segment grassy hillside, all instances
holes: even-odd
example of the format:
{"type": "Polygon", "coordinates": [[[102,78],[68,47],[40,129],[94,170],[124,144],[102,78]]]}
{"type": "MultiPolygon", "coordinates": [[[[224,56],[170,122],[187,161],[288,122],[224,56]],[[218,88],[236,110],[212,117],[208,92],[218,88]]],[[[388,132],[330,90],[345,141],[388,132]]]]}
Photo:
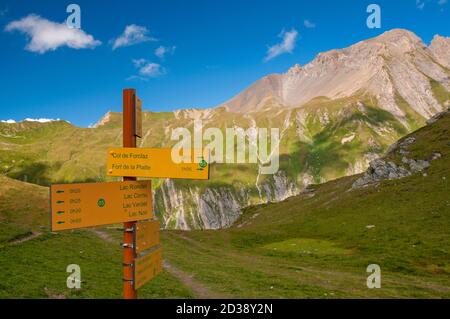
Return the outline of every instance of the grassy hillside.
{"type": "Polygon", "coordinates": [[[49,219],[49,211],[48,188],[32,184],[22,182],[2,176],[0,176],[0,245],[5,242],[14,240],[31,235],[33,231],[38,232],[44,229],[48,229],[49,219]]]}
{"type": "MultiPolygon", "coordinates": [[[[425,174],[419,173],[400,180],[389,180],[358,190],[351,190],[351,186],[358,176],[348,177],[312,187],[302,195],[290,198],[283,202],[248,208],[240,220],[231,229],[218,231],[164,231],[164,245],[167,259],[182,269],[195,274],[195,278],[223,294],[232,297],[296,297],[305,298],[374,297],[450,298],[450,207],[449,192],[450,168],[448,164],[450,150],[449,143],[450,113],[442,119],[414,133],[416,141],[410,148],[410,157],[417,159],[430,159],[436,151],[443,156],[435,160],[425,174]],[[368,289],[366,285],[366,267],[373,263],[380,265],[382,273],[382,289],[368,289]]],[[[398,160],[399,154],[394,152],[389,155],[389,160],[398,160]]]]}
{"type": "MultiPolygon", "coordinates": [[[[398,180],[388,180],[354,191],[350,187],[359,176],[353,176],[310,187],[300,195],[281,202],[247,208],[241,218],[229,229],[217,231],[162,231],[163,259],[190,278],[185,281],[166,271],[140,291],[140,298],[199,297],[194,288],[201,286],[202,297],[297,298],[377,298],[384,297],[437,298],[450,298],[450,210],[449,191],[450,169],[448,165],[450,116],[448,112],[445,117],[413,134],[416,140],[408,149],[410,158],[430,160],[437,151],[441,154],[426,171],[398,180]],[[366,285],[366,266],[374,263],[380,265],[382,274],[382,289],[368,289],[366,285]]],[[[49,233],[45,216],[48,189],[2,178],[2,184],[7,186],[0,192],[0,232],[3,236],[0,245],[0,298],[22,297],[39,298],[80,298],[121,297],[121,252],[118,244],[121,232],[104,230],[113,240],[104,240],[90,230],[49,233]],[[83,290],[70,290],[65,287],[66,266],[73,262],[82,266],[83,290]],[[29,237],[37,232],[41,234],[36,237],[29,237]],[[10,193],[4,189],[16,189],[10,193]]],[[[401,161],[401,155],[396,149],[388,155],[388,160],[401,161]]]]}

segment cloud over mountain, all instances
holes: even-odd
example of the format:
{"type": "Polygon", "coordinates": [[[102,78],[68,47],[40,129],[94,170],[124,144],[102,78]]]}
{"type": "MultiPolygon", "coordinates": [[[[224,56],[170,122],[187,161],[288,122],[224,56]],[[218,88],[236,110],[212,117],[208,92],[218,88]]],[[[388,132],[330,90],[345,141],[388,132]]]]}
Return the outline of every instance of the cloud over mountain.
{"type": "Polygon", "coordinates": [[[290,31],[286,31],[284,30],[278,35],[283,39],[282,42],[272,46],[268,48],[266,56],[264,60],[265,62],[269,61],[278,56],[285,53],[292,53],[293,49],[295,48],[295,44],[298,36],[298,34],[297,30],[293,29],[290,31]]]}

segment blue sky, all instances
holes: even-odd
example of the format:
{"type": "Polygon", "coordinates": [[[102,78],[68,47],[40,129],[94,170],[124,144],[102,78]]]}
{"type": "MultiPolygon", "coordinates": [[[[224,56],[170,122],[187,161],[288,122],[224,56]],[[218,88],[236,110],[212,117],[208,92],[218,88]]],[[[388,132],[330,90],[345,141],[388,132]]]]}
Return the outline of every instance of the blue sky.
{"type": "Polygon", "coordinates": [[[49,118],[61,118],[83,127],[95,122],[108,110],[121,111],[121,89],[128,87],[136,88],[145,108],[154,111],[168,111],[182,108],[215,106],[224,102],[266,74],[286,72],[294,63],[307,64],[318,52],[344,47],[394,28],[405,28],[414,32],[428,44],[435,34],[450,36],[450,0],[398,0],[394,1],[334,0],[309,1],[227,0],[162,0],[158,1],[78,0],[65,1],[45,0],[0,0],[0,40],[1,44],[0,75],[0,119],[49,118]],[[81,7],[81,29],[71,35],[60,29],[68,14],[66,8],[72,2],[81,7]],[[368,29],[366,7],[371,3],[380,4],[382,29],[368,29]],[[54,30],[62,38],[56,41],[53,35],[54,30]],[[123,34],[128,25],[128,36],[123,34]],[[270,46],[272,54],[268,55],[270,46]]]}

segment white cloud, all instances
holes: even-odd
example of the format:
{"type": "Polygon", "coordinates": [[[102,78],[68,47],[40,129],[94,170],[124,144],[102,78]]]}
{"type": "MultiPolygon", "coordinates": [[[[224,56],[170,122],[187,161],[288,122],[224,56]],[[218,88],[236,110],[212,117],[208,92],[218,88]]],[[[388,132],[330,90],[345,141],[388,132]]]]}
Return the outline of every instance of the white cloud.
{"type": "Polygon", "coordinates": [[[272,46],[267,50],[267,54],[264,60],[266,62],[282,54],[287,53],[292,53],[292,52],[295,47],[295,43],[298,36],[298,32],[294,29],[291,29],[293,30],[287,32],[283,30],[280,34],[279,37],[283,38],[283,41],[280,43],[272,46]]]}
{"type": "Polygon", "coordinates": [[[147,82],[148,80],[148,78],[136,75],[133,75],[131,76],[127,78],[126,77],[126,81],[142,81],[147,82]]]}
{"type": "Polygon", "coordinates": [[[146,60],[142,58],[140,59],[133,59],[132,61],[135,66],[136,67],[138,68],[142,66],[146,63],[146,60]]]}
{"type": "Polygon", "coordinates": [[[51,122],[60,121],[60,119],[56,119],[40,118],[35,119],[31,118],[27,118],[22,121],[28,122],[32,122],[47,123],[51,122]]]}
{"type": "Polygon", "coordinates": [[[156,77],[161,75],[164,74],[164,69],[159,64],[155,63],[146,63],[139,69],[139,73],[145,76],[156,77]]]}
{"type": "MultiPolygon", "coordinates": [[[[12,119],[6,120],[1,120],[0,122],[2,123],[13,124],[23,122],[33,122],[44,123],[48,123],[52,122],[61,121],[58,117],[58,119],[40,118],[25,118],[25,119],[19,122],[16,122],[16,121],[12,119]]],[[[66,121],[64,122],[71,123],[67,121],[66,121]]]]}
{"type": "Polygon", "coordinates": [[[163,59],[167,53],[173,55],[175,51],[176,47],[176,46],[167,47],[163,46],[159,46],[155,51],[155,55],[160,58],[163,59]]]}
{"type": "Polygon", "coordinates": [[[128,80],[139,79],[143,79],[140,77],[157,77],[165,74],[166,72],[164,68],[159,64],[147,61],[146,59],[136,59],[132,60],[134,66],[138,69],[140,76],[132,76],[128,78],[128,80]]]}
{"type": "Polygon", "coordinates": [[[305,21],[304,19],[304,26],[307,28],[315,28],[316,26],[316,24],[306,19],[305,21]]]}
{"type": "Polygon", "coordinates": [[[423,9],[425,5],[425,1],[423,0],[416,0],[416,7],[420,10],[422,10],[423,9]]]}
{"type": "Polygon", "coordinates": [[[48,51],[52,51],[62,46],[66,46],[75,49],[93,48],[101,44],[101,42],[94,39],[92,35],[87,34],[80,29],[68,28],[65,23],[59,23],[53,22],[34,14],[31,14],[19,20],[13,21],[6,25],[5,30],[9,32],[14,31],[18,31],[25,34],[30,38],[30,42],[26,45],[26,49],[33,52],[44,53],[48,51]]]}
{"type": "Polygon", "coordinates": [[[157,41],[155,38],[148,36],[149,31],[146,27],[133,24],[125,27],[124,31],[119,37],[112,41],[112,49],[114,50],[120,47],[131,46],[140,43],[150,41],[157,41]]]}

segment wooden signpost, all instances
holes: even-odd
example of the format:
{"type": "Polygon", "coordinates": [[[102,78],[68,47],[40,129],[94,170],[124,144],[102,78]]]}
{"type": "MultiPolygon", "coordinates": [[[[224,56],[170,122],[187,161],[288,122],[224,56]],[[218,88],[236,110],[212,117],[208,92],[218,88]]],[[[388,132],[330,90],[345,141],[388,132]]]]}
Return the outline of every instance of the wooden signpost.
{"type": "MultiPolygon", "coordinates": [[[[136,222],[124,222],[123,243],[123,299],[137,299],[137,292],[133,285],[134,269],[134,263],[136,256],[133,246],[134,230],[136,222]]],[[[136,139],[138,135],[136,122],[140,119],[137,118],[136,105],[137,97],[134,89],[125,89],[123,92],[123,148],[136,148],[136,139]]],[[[128,175],[124,175],[123,180],[126,181],[134,181],[137,179],[128,175]]]]}
{"type": "Polygon", "coordinates": [[[135,97],[135,106],[134,125],[134,135],[137,137],[142,138],[142,102],[136,95],[135,97]]]}
{"type": "Polygon", "coordinates": [[[172,161],[171,149],[136,149],[136,137],[142,137],[142,102],[137,96],[134,89],[124,89],[123,94],[123,148],[116,148],[108,150],[107,163],[107,175],[123,177],[123,182],[66,184],[52,185],[50,190],[51,202],[51,231],[57,231],[119,223],[123,223],[123,298],[128,299],[137,299],[137,289],[149,281],[162,270],[162,249],[160,245],[160,223],[153,219],[151,181],[137,181],[135,177],[198,179],[202,180],[209,179],[209,159],[201,157],[195,159],[193,154],[191,163],[183,163],[177,164],[172,161]]]}

